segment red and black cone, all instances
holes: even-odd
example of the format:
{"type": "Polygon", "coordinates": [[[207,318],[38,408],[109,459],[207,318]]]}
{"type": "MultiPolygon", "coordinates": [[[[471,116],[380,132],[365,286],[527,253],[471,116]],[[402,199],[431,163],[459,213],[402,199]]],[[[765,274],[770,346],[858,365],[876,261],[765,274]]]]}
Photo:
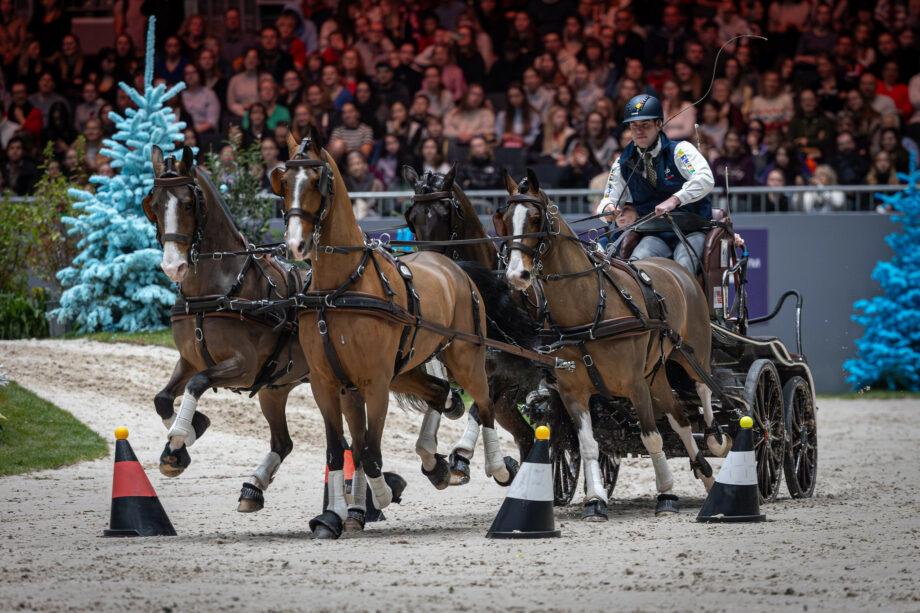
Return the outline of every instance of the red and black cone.
{"type": "Polygon", "coordinates": [[[554,499],[552,469],[549,456],[549,429],[543,425],[536,429],[536,441],[526,460],[522,465],[510,486],[506,497],[487,534],[487,538],[538,538],[559,537],[561,532],[555,529],[553,510],[554,499]]]}
{"type": "Polygon", "coordinates": [[[175,536],[176,532],[162,506],[143,469],[137,459],[127,439],[128,433],[126,428],[117,428],[116,435],[115,465],[113,483],[110,528],[104,531],[105,537],[146,536],[175,536]]]}

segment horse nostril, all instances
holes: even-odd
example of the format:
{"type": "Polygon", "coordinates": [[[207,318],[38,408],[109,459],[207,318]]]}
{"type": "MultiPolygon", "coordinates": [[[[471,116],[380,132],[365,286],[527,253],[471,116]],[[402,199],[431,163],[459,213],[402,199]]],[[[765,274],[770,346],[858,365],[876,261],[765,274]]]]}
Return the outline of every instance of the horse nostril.
{"type": "Polygon", "coordinates": [[[184,276],[187,270],[187,264],[183,262],[182,261],[177,268],[177,274],[180,276],[184,276]]]}
{"type": "Polygon", "coordinates": [[[520,273],[520,278],[525,281],[529,280],[531,275],[530,271],[525,270],[520,273]]]}
{"type": "Polygon", "coordinates": [[[299,244],[298,245],[298,250],[299,254],[304,252],[306,248],[306,244],[305,240],[301,240],[299,244]]]}

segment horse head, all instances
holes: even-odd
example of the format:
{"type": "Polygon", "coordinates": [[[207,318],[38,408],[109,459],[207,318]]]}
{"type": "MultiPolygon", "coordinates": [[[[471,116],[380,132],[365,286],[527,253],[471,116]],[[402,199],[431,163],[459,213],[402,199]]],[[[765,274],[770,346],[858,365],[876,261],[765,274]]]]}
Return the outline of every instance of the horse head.
{"type": "MultiPolygon", "coordinates": [[[[415,194],[412,199],[412,205],[406,210],[405,217],[407,225],[420,241],[446,241],[451,239],[451,234],[455,231],[459,206],[453,201],[452,197],[456,168],[456,164],[445,174],[427,171],[421,176],[410,166],[403,166],[403,179],[414,188],[415,194]]],[[[444,252],[447,247],[440,247],[437,251],[444,252]]]]}
{"type": "Polygon", "coordinates": [[[195,156],[189,147],[183,147],[182,156],[178,161],[171,155],[165,159],[163,151],[155,144],[150,152],[155,177],[153,190],[143,201],[143,209],[148,219],[156,224],[158,240],[163,248],[162,269],[172,282],[178,283],[183,281],[188,273],[190,259],[194,257],[191,252],[197,249],[205,213],[202,195],[192,174],[195,156]]]}
{"type": "Polygon", "coordinates": [[[271,175],[272,192],[283,198],[286,229],[285,239],[289,249],[296,259],[303,260],[312,249],[320,234],[323,220],[328,213],[333,195],[333,187],[335,176],[328,156],[314,137],[314,131],[311,127],[311,135],[298,143],[290,133],[287,140],[290,158],[284,169],[276,168],[271,175]]]}
{"type": "Polygon", "coordinates": [[[548,197],[540,187],[538,179],[532,169],[528,168],[526,176],[517,184],[506,171],[504,175],[506,188],[509,194],[508,204],[504,211],[496,213],[493,219],[496,232],[499,236],[508,236],[512,241],[508,246],[510,254],[506,277],[510,285],[517,290],[526,290],[532,285],[535,263],[547,247],[546,239],[552,223],[549,217],[549,210],[552,205],[548,197]]]}

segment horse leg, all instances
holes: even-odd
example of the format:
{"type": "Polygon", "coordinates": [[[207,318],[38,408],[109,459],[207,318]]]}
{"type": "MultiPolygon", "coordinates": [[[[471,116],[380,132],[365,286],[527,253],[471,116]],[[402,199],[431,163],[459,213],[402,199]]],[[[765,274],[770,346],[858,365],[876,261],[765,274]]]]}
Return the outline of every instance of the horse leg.
{"type": "MultiPolygon", "coordinates": [[[[193,368],[187,361],[180,357],[176,364],[172,375],[164,388],[154,397],[154,404],[157,413],[168,430],[171,426],[175,417],[174,405],[175,399],[179,392],[188,382],[194,372],[193,368]]],[[[168,448],[161,455],[159,468],[162,474],[171,477],[180,475],[191,462],[187,449],[183,448],[172,454],[168,454],[168,448]]],[[[196,415],[202,415],[198,419],[199,423],[208,424],[209,420],[203,414],[196,412],[196,415]]]]}
{"type": "Polygon", "coordinates": [[[344,460],[342,411],[335,390],[314,381],[311,385],[315,399],[323,416],[326,440],[326,464],[328,468],[328,503],[326,509],[318,516],[309,521],[309,526],[316,539],[336,539],[341,535],[347,515],[347,505],[345,497],[344,460]]]}
{"type": "Polygon", "coordinates": [[[366,416],[364,408],[364,400],[358,392],[351,391],[339,396],[341,410],[345,417],[351,435],[352,457],[354,465],[354,473],[352,483],[352,502],[348,504],[347,515],[344,526],[346,531],[360,531],[364,529],[366,514],[366,504],[367,482],[363,464],[363,453],[366,443],[366,416]]]}
{"type": "Polygon", "coordinates": [[[599,462],[599,448],[593,434],[592,420],[588,405],[588,396],[580,391],[577,396],[559,391],[566,409],[574,423],[578,428],[579,451],[583,462],[586,492],[582,519],[588,521],[607,521],[607,497],[601,474],[599,462]]]}
{"type": "Polygon", "coordinates": [[[446,489],[450,480],[450,471],[445,456],[437,453],[437,433],[440,423],[441,413],[449,400],[449,387],[444,380],[430,375],[419,369],[415,369],[399,376],[389,388],[393,391],[416,396],[426,401],[429,407],[425,413],[416,444],[416,451],[422,462],[422,472],[437,489],[446,489]]]}
{"type": "Polygon", "coordinates": [[[470,481],[470,471],[469,464],[474,454],[475,447],[479,437],[481,425],[476,405],[472,405],[468,412],[468,418],[465,430],[461,438],[451,451],[449,459],[451,473],[450,480],[450,485],[464,485],[470,481]]]}
{"type": "Polygon", "coordinates": [[[705,432],[707,446],[712,454],[718,457],[725,457],[731,448],[732,444],[732,439],[728,434],[723,432],[719,424],[714,422],[714,418],[712,406],[712,392],[706,384],[701,382],[696,382],[696,390],[700,398],[703,411],[704,421],[706,425],[705,432]]]}
{"type": "MultiPolygon", "coordinates": [[[[656,509],[656,516],[676,513],[678,509],[678,498],[672,494],[673,482],[673,476],[663,449],[663,440],[658,430],[655,422],[651,391],[641,373],[637,373],[631,385],[630,392],[630,399],[637,411],[641,432],[640,437],[652,461],[656,477],[656,488],[658,492],[658,501],[656,509]]],[[[659,373],[657,385],[661,386],[661,380],[665,380],[663,373],[659,373]]],[[[668,388],[667,395],[673,399],[673,393],[668,388]]]]}
{"type": "Polygon", "coordinates": [[[264,507],[263,491],[267,489],[280,465],[292,449],[293,445],[288,429],[285,411],[287,400],[291,387],[284,387],[275,389],[262,389],[258,393],[261,410],[269,425],[271,436],[270,446],[271,450],[252,474],[250,480],[243,485],[237,511],[242,512],[256,512],[264,507]]]}
{"type": "Polygon", "coordinates": [[[372,498],[378,509],[384,509],[392,502],[400,503],[401,499],[401,494],[406,485],[406,481],[394,473],[382,473],[382,466],[381,441],[388,407],[389,390],[386,382],[375,382],[362,390],[366,403],[367,419],[367,428],[366,443],[362,455],[362,465],[371,489],[372,498]]]}
{"type": "Polygon", "coordinates": [[[487,477],[492,477],[501,485],[509,485],[513,479],[513,464],[509,463],[503,455],[494,424],[493,410],[485,368],[485,347],[464,343],[456,343],[449,346],[443,354],[448,368],[458,382],[472,397],[482,425],[482,433],[485,455],[485,472],[487,477]]]}
{"type": "Polygon", "coordinates": [[[188,381],[178,413],[167,433],[168,441],[160,459],[160,472],[167,476],[177,476],[190,464],[190,457],[187,450],[205,431],[210,424],[207,417],[196,410],[199,398],[210,387],[223,387],[232,383],[252,370],[252,365],[241,356],[235,356],[192,376],[188,381]]]}

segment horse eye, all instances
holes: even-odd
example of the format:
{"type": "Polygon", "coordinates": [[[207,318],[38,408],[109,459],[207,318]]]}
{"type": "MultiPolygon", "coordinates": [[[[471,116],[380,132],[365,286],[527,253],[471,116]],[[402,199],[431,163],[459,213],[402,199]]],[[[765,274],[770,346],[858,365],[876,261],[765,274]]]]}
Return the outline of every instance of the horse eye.
{"type": "Polygon", "coordinates": [[[192,210],[193,204],[191,201],[186,201],[184,206],[186,211],[192,210]]]}

